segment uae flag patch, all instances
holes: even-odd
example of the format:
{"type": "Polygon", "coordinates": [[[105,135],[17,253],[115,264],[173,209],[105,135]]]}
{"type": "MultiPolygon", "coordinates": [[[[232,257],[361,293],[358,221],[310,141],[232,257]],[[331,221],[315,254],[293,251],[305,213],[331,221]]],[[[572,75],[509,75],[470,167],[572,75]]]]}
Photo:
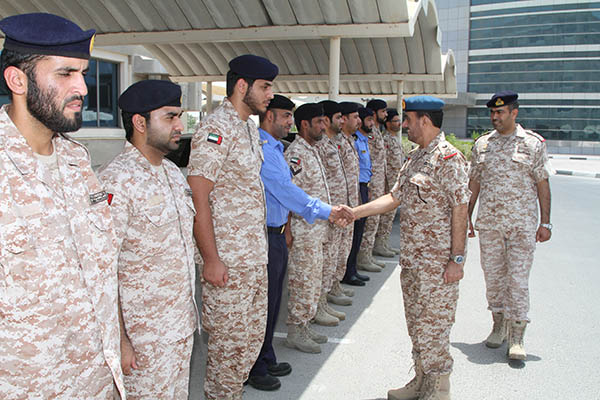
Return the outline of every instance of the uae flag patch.
{"type": "Polygon", "coordinates": [[[215,133],[209,133],[207,139],[207,141],[220,145],[222,142],[222,136],[219,135],[215,133]]]}

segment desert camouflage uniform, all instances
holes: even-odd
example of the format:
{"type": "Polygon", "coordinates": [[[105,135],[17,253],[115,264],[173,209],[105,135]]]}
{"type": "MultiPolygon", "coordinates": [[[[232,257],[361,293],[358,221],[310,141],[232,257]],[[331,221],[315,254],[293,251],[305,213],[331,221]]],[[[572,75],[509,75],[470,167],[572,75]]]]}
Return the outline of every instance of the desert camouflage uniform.
{"type": "Polygon", "coordinates": [[[194,298],[195,288],[195,275],[193,225],[195,211],[189,186],[178,167],[165,158],[160,167],[154,167],[130,142],[125,142],[123,151],[98,173],[108,195],[117,238],[120,247],[119,262],[119,284],[120,302],[125,328],[138,360],[138,369],[124,379],[129,398],[173,399],[186,398],[189,376],[177,373],[181,365],[188,368],[191,356],[191,346],[188,353],[182,351],[185,344],[193,342],[193,333],[198,326],[199,319],[194,298]]]}
{"type": "MultiPolygon", "coordinates": [[[[369,186],[369,201],[375,200],[385,194],[386,168],[386,150],[384,140],[382,134],[375,125],[371,133],[367,134],[372,167],[371,166],[372,174],[369,186]]],[[[375,215],[367,217],[360,249],[360,251],[370,255],[373,249],[375,242],[375,238],[380,221],[380,215],[375,215]]]]}
{"type": "MultiPolygon", "coordinates": [[[[383,130],[383,137],[386,150],[386,180],[385,184],[386,192],[390,191],[397,179],[399,171],[402,166],[404,156],[403,153],[401,140],[393,133],[383,130]]],[[[377,237],[381,237],[384,241],[388,241],[392,230],[393,222],[396,212],[396,208],[380,216],[380,220],[377,237]]]]}
{"type": "MultiPolygon", "coordinates": [[[[309,322],[315,315],[319,298],[321,294],[324,256],[323,244],[326,239],[328,222],[324,220],[316,220],[311,226],[300,216],[293,212],[291,220],[291,232],[295,240],[289,252],[288,277],[288,289],[289,293],[288,306],[288,324],[297,325],[302,325],[309,322]]],[[[285,158],[292,171],[292,181],[300,188],[311,197],[318,198],[327,203],[331,203],[328,190],[325,172],[316,148],[308,144],[305,139],[298,135],[285,152],[285,158]]]]}
{"type": "Polygon", "coordinates": [[[401,274],[401,282],[408,333],[411,338],[413,347],[412,351],[415,362],[420,358],[425,374],[446,374],[452,371],[453,360],[449,351],[449,335],[454,322],[458,292],[458,283],[444,284],[443,275],[451,254],[451,225],[452,207],[468,203],[470,197],[465,158],[460,152],[446,141],[442,131],[425,149],[417,148],[410,153],[398,176],[397,181],[391,192],[394,198],[400,201],[401,252],[400,256],[401,274]]]}
{"type": "Polygon", "coordinates": [[[477,140],[473,148],[470,178],[480,182],[479,207],[475,227],[479,232],[481,262],[486,281],[488,308],[493,312],[503,312],[506,318],[513,320],[528,320],[529,300],[528,281],[536,243],[535,238],[538,222],[537,183],[548,178],[551,170],[543,137],[531,131],[525,130],[518,124],[515,134],[503,137],[495,130],[477,140]]]}
{"type": "Polygon", "coordinates": [[[120,340],[117,301],[117,246],[106,195],[91,168],[89,155],[86,148],[63,135],[56,135],[53,140],[57,169],[38,160],[24,138],[9,118],[5,105],[0,111],[0,374],[0,399],[48,398],[71,399],[113,399],[114,381],[120,392],[124,393],[120,360],[120,340]]]}
{"type": "MultiPolygon", "coordinates": [[[[326,240],[323,244],[324,253],[323,276],[322,288],[321,293],[326,294],[331,290],[334,280],[341,280],[345,272],[345,262],[350,251],[352,240],[352,230],[349,226],[342,228],[330,222],[328,222],[327,236],[326,240]],[[343,264],[338,261],[344,260],[343,264]]],[[[325,171],[325,173],[332,203],[336,205],[343,204],[348,205],[349,201],[347,177],[341,155],[341,145],[324,134],[323,139],[316,143],[316,147],[325,171]]]]}
{"type": "Polygon", "coordinates": [[[243,121],[229,100],[225,99],[223,104],[200,123],[192,140],[188,176],[201,176],[213,182],[215,186],[209,197],[218,254],[228,269],[229,280],[224,288],[216,287],[202,280],[202,324],[209,335],[206,374],[204,388],[207,399],[241,399],[244,383],[258,355],[264,338],[267,314],[267,243],[265,198],[260,172],[263,157],[258,129],[252,120],[243,121]]]}

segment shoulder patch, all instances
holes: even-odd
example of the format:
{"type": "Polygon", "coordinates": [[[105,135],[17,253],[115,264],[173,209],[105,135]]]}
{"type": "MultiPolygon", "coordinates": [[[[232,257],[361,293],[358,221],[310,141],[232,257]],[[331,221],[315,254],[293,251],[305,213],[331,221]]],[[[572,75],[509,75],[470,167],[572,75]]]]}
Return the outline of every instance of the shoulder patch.
{"type": "Polygon", "coordinates": [[[207,137],[207,141],[219,145],[222,143],[222,136],[221,136],[216,133],[209,133],[207,137]]]}
{"type": "Polygon", "coordinates": [[[291,157],[290,159],[290,163],[292,163],[296,165],[300,165],[301,163],[301,159],[297,157],[291,157]]]}
{"type": "Polygon", "coordinates": [[[376,137],[373,135],[369,135],[367,136],[369,140],[372,140],[376,137]]]}
{"type": "Polygon", "coordinates": [[[529,130],[524,130],[526,133],[534,137],[542,142],[545,142],[546,139],[544,137],[537,133],[533,131],[529,130]]]}

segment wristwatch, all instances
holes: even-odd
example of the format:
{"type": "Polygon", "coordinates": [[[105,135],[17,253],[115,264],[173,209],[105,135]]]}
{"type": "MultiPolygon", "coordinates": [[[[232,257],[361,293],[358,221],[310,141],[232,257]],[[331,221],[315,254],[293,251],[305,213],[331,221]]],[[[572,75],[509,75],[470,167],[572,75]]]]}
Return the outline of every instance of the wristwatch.
{"type": "Polygon", "coordinates": [[[554,226],[550,223],[546,224],[540,224],[540,226],[545,228],[551,231],[553,227],[554,226]]]}
{"type": "Polygon", "coordinates": [[[464,263],[465,259],[464,255],[454,255],[450,257],[450,258],[453,262],[460,265],[464,263]]]}

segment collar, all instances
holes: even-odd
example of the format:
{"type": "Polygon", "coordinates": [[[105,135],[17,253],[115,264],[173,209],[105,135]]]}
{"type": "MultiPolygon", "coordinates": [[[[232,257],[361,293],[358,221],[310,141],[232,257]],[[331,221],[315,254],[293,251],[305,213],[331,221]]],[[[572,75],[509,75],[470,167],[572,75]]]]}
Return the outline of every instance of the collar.
{"type": "Polygon", "coordinates": [[[232,103],[231,102],[228,98],[224,98],[223,102],[221,106],[224,114],[227,116],[231,117],[230,121],[232,121],[234,125],[243,125],[247,124],[250,120],[250,118],[249,117],[248,121],[244,121],[240,118],[239,114],[232,103]]]}
{"type": "Polygon", "coordinates": [[[262,128],[258,128],[259,133],[262,146],[267,145],[269,145],[268,146],[277,148],[283,151],[283,145],[280,141],[276,139],[270,134],[262,128]]]}
{"type": "Polygon", "coordinates": [[[364,141],[368,141],[368,139],[358,130],[353,134],[355,135],[360,139],[358,140],[364,141]]]}
{"type": "Polygon", "coordinates": [[[445,141],[445,135],[443,131],[440,131],[440,133],[423,149],[425,153],[430,153],[443,141],[445,141]]]}
{"type": "MultiPolygon", "coordinates": [[[[527,136],[526,135],[525,131],[521,126],[520,124],[516,124],[516,128],[515,130],[511,135],[515,134],[515,137],[523,138],[527,136]]],[[[490,135],[488,140],[494,140],[501,137],[502,135],[498,131],[494,129],[490,135]]]]}

